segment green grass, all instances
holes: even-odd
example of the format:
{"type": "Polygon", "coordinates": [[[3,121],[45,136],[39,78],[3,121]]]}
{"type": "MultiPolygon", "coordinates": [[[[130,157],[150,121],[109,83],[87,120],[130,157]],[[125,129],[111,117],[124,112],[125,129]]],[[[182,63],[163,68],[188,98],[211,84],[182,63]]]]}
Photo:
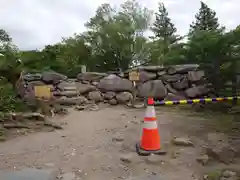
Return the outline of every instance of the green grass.
{"type": "Polygon", "coordinates": [[[207,175],[207,180],[219,180],[221,176],[222,172],[220,171],[211,171],[213,172],[209,172],[207,175]]]}

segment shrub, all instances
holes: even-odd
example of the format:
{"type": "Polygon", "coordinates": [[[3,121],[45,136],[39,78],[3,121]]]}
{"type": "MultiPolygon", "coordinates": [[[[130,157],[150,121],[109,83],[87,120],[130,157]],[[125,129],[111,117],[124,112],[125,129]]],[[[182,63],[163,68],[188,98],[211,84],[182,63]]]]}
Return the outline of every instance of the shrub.
{"type": "Polygon", "coordinates": [[[5,78],[1,77],[0,78],[0,111],[4,112],[15,111],[23,111],[27,109],[26,105],[22,102],[20,98],[18,98],[17,94],[12,84],[9,83],[5,78]]]}

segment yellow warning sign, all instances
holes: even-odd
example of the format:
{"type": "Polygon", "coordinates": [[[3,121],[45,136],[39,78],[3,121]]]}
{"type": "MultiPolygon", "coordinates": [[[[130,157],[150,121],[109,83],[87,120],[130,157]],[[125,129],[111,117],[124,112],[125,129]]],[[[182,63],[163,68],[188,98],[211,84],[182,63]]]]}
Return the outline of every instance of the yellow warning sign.
{"type": "Polygon", "coordinates": [[[35,97],[38,98],[50,99],[52,96],[52,94],[51,89],[54,88],[50,85],[44,85],[42,86],[36,86],[34,87],[35,97]]]}
{"type": "Polygon", "coordinates": [[[139,81],[139,77],[140,79],[139,75],[140,76],[138,71],[133,71],[129,72],[129,80],[132,81],[139,81]]]}

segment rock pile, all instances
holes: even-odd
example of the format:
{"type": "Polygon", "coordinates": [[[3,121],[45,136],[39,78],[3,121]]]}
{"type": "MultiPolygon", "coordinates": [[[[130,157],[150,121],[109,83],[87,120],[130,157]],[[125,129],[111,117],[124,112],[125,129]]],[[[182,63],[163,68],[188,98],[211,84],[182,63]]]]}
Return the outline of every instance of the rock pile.
{"type": "Polygon", "coordinates": [[[161,100],[177,100],[181,99],[201,97],[205,95],[209,92],[203,71],[198,70],[198,65],[178,65],[164,68],[156,66],[152,66],[138,67],[137,69],[140,75],[140,80],[136,83],[136,87],[134,87],[132,82],[128,78],[128,71],[121,76],[118,74],[111,74],[92,72],[81,73],[77,75],[76,79],[69,79],[64,75],[54,72],[45,72],[34,74],[23,74],[19,79],[16,85],[17,90],[21,98],[30,104],[34,102],[34,86],[39,85],[52,85],[52,92],[57,103],[64,105],[79,105],[87,103],[90,101],[99,102],[105,102],[112,105],[121,104],[125,104],[129,102],[133,99],[133,92],[136,92],[136,97],[141,98],[147,97],[150,95],[155,98],[161,100]]]}

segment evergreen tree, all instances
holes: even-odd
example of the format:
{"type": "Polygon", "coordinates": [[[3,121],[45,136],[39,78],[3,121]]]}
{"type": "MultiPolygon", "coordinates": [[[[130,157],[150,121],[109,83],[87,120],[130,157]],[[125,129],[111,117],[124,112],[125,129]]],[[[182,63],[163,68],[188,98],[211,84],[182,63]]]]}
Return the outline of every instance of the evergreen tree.
{"type": "Polygon", "coordinates": [[[196,20],[190,26],[190,34],[193,34],[195,32],[200,30],[200,31],[204,30],[205,31],[209,31],[213,30],[214,31],[219,30],[219,26],[218,19],[216,16],[216,12],[208,7],[205,3],[201,1],[201,6],[198,13],[195,16],[196,20]]]}
{"type": "Polygon", "coordinates": [[[193,62],[199,64],[204,71],[209,80],[213,86],[216,94],[219,88],[220,90],[220,83],[221,85],[220,78],[221,80],[220,73],[220,67],[226,57],[226,50],[229,48],[226,48],[226,42],[223,36],[223,28],[219,26],[218,19],[216,16],[216,12],[210,8],[203,2],[201,2],[201,6],[198,13],[195,16],[196,20],[190,26],[188,46],[189,46],[186,57],[189,63],[193,62]]]}
{"type": "Polygon", "coordinates": [[[152,28],[151,28],[153,32],[155,35],[156,39],[160,39],[165,41],[172,38],[176,32],[177,30],[174,25],[171,21],[172,20],[168,17],[168,13],[166,9],[166,8],[163,3],[159,3],[158,11],[159,12],[155,14],[156,16],[156,18],[152,28]]]}
{"type": "Polygon", "coordinates": [[[175,35],[175,34],[177,30],[171,20],[169,16],[166,8],[163,3],[159,3],[158,11],[159,12],[155,13],[156,18],[154,23],[151,29],[153,32],[155,36],[151,46],[151,60],[153,64],[157,64],[160,65],[165,64],[169,61],[170,55],[170,53],[172,49],[172,45],[180,39],[179,37],[175,35]]]}

